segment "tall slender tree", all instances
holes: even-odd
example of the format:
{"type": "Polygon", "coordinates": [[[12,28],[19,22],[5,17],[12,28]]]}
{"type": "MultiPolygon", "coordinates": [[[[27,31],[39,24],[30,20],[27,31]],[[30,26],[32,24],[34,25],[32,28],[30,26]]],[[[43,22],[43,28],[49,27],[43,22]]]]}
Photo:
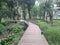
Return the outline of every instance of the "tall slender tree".
{"type": "Polygon", "coordinates": [[[27,0],[27,5],[29,16],[30,20],[31,18],[31,13],[30,15],[31,10],[35,3],[35,0],[27,0]]]}
{"type": "Polygon", "coordinates": [[[53,20],[53,7],[52,2],[53,1],[49,0],[44,3],[40,4],[41,7],[40,8],[43,12],[44,16],[43,14],[43,18],[45,21],[45,12],[47,12],[48,13],[50,18],[50,22],[54,21],[53,20]]]}
{"type": "Polygon", "coordinates": [[[31,14],[30,13],[31,9],[34,5],[35,4],[35,0],[18,0],[19,4],[23,5],[22,6],[23,9],[24,7],[23,12],[23,17],[26,18],[25,16],[26,16],[25,10],[26,7],[28,10],[30,20],[31,18],[31,14]],[[25,14],[25,15],[24,15],[24,14],[25,14]]]}

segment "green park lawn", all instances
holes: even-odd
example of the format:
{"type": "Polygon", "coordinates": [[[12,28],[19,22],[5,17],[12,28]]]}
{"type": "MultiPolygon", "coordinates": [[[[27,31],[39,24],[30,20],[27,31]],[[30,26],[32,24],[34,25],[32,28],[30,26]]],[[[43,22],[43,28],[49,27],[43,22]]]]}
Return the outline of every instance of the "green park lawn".
{"type": "Polygon", "coordinates": [[[50,23],[47,23],[40,20],[37,20],[37,23],[42,31],[43,31],[45,36],[47,40],[50,45],[60,45],[60,20],[56,20],[52,21],[54,22],[52,26],[50,23]]]}

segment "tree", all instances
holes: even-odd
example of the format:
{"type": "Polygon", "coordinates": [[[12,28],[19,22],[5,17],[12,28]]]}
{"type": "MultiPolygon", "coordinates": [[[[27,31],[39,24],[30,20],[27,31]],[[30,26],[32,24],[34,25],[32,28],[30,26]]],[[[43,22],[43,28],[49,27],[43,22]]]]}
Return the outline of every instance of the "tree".
{"type": "Polygon", "coordinates": [[[38,15],[39,12],[40,14],[39,10],[39,6],[35,5],[34,4],[34,8],[33,6],[31,13],[32,11],[32,15],[37,17],[38,15]]]}
{"type": "Polygon", "coordinates": [[[29,16],[30,20],[31,19],[31,15],[30,12],[35,3],[35,0],[27,0],[27,5],[29,16]]]}
{"type": "MultiPolygon", "coordinates": [[[[53,5],[52,5],[52,1],[51,0],[46,1],[45,3],[43,3],[40,5],[41,7],[40,7],[40,10],[42,10],[44,15],[43,16],[43,19],[45,20],[46,17],[45,17],[45,14],[46,12],[49,13],[47,14],[50,17],[50,22],[52,22],[53,21],[53,5]],[[48,14],[49,14],[49,15],[48,14]]],[[[48,21],[46,20],[46,21],[48,21]]]]}
{"type": "Polygon", "coordinates": [[[45,4],[47,9],[46,10],[49,14],[51,24],[53,20],[53,1],[51,0],[47,1],[45,4]]]}
{"type": "Polygon", "coordinates": [[[26,0],[18,0],[18,5],[22,7],[21,8],[23,13],[23,18],[26,19],[26,14],[25,10],[26,8],[26,0]]]}
{"type": "Polygon", "coordinates": [[[2,17],[4,17],[4,15],[3,15],[5,11],[6,13],[6,5],[5,1],[1,0],[0,3],[0,24],[1,22],[2,17]],[[3,8],[3,6],[4,6],[4,7],[3,8]]]}
{"type": "Polygon", "coordinates": [[[10,12],[11,13],[10,18],[12,19],[13,18],[14,20],[14,14],[13,16],[14,10],[14,1],[12,0],[6,0],[7,5],[8,9],[10,12]]]}
{"type": "Polygon", "coordinates": [[[7,5],[8,14],[7,12],[9,18],[12,19],[16,20],[15,19],[15,16],[18,16],[16,12],[17,12],[17,9],[14,7],[17,7],[17,0],[7,0],[5,1],[7,5]]]}
{"type": "Polygon", "coordinates": [[[39,13],[40,11],[40,18],[41,16],[44,22],[45,20],[45,13],[46,9],[44,8],[46,8],[45,3],[42,3],[38,6],[40,6],[39,13]]]}
{"type": "Polygon", "coordinates": [[[18,1],[22,8],[23,12],[23,16],[26,20],[26,16],[25,18],[26,14],[25,10],[27,7],[28,11],[30,20],[31,18],[31,17],[30,13],[31,9],[34,5],[35,4],[35,0],[18,0],[18,1]]]}

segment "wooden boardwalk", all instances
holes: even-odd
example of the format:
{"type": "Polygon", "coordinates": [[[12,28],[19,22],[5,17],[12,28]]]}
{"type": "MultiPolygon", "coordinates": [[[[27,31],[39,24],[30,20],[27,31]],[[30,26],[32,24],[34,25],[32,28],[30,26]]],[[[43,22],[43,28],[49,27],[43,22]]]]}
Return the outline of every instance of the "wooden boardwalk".
{"type": "Polygon", "coordinates": [[[19,42],[18,45],[49,45],[47,41],[44,36],[45,35],[41,35],[41,31],[39,27],[38,26],[34,24],[29,22],[29,25],[27,29],[19,42]]]}

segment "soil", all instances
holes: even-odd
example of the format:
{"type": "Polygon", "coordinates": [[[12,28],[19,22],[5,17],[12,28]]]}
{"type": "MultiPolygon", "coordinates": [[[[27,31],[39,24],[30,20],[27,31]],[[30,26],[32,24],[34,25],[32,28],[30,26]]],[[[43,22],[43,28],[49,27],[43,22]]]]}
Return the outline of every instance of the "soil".
{"type": "Polygon", "coordinates": [[[8,32],[7,31],[3,32],[2,36],[1,34],[0,36],[0,39],[5,38],[8,36],[8,32]]]}

